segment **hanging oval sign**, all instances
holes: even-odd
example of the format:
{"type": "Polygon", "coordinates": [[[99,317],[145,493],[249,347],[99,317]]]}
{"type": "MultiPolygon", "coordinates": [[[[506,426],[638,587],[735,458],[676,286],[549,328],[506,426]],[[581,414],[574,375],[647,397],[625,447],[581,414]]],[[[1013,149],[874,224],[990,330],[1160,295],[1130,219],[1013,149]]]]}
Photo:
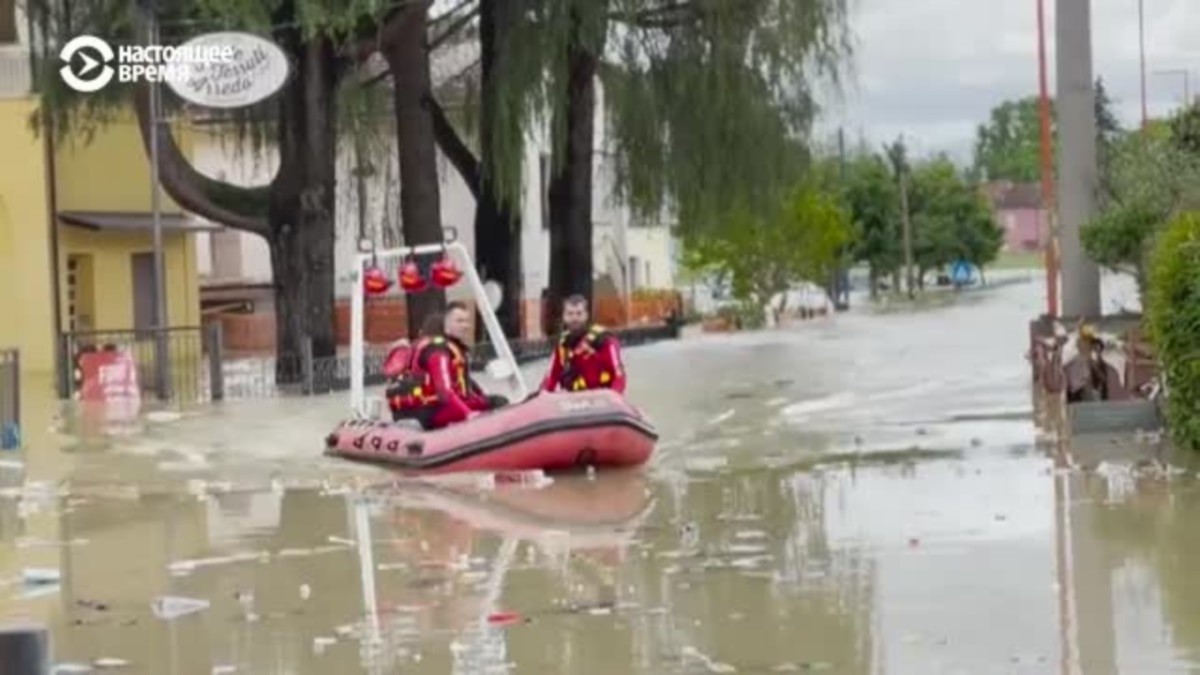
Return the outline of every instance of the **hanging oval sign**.
{"type": "Polygon", "coordinates": [[[174,76],[166,78],[166,83],[181,99],[201,106],[226,109],[245,107],[265,100],[280,90],[289,79],[290,63],[286,53],[276,43],[259,36],[242,32],[215,32],[198,36],[184,43],[175,49],[171,65],[174,76]]]}

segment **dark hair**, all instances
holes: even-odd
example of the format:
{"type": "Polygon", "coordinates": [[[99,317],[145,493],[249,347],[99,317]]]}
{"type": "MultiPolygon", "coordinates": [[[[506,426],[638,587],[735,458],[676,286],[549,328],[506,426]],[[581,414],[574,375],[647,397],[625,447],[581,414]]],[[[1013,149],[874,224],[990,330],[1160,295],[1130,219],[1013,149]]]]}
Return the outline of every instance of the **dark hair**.
{"type": "Polygon", "coordinates": [[[583,294],[573,294],[566,297],[563,302],[563,306],[583,306],[586,310],[590,304],[583,294]]]}
{"type": "Polygon", "coordinates": [[[444,328],[445,314],[440,312],[435,312],[428,315],[423,322],[420,329],[421,336],[426,337],[430,337],[439,336],[444,334],[444,328]]]}
{"type": "Polygon", "coordinates": [[[465,302],[459,301],[452,301],[447,304],[445,313],[448,314],[451,312],[459,310],[470,313],[470,307],[465,302]]]}

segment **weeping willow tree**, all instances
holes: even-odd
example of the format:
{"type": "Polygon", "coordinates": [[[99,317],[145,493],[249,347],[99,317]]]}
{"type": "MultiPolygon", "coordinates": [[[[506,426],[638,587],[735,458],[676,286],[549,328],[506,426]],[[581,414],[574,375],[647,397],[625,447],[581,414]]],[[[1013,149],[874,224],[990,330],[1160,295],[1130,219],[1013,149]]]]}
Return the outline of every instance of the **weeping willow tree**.
{"type": "Polygon", "coordinates": [[[546,86],[541,103],[551,116],[554,161],[550,192],[550,302],[555,316],[563,297],[577,292],[591,297],[593,275],[592,216],[598,96],[602,88],[608,147],[616,166],[615,196],[631,206],[637,216],[655,223],[670,214],[685,233],[727,226],[732,213],[770,214],[795,184],[807,154],[808,133],[815,113],[814,83],[821,80],[836,84],[849,47],[844,0],[562,0],[543,3],[535,13],[539,40],[523,35],[514,45],[536,44],[542,55],[546,86]]]}
{"type": "MultiPolygon", "coordinates": [[[[281,92],[264,103],[223,116],[236,132],[239,147],[247,144],[255,153],[270,149],[278,156],[278,170],[266,186],[242,187],[215,180],[196,171],[164,125],[154,130],[148,116],[149,91],[145,84],[112,85],[97,94],[79,94],[66,88],[55,74],[59,64],[40,58],[43,103],[35,122],[57,136],[74,137],[105,125],[133,107],[148,145],[151,133],[159,136],[161,185],[186,210],[233,228],[263,236],[269,245],[273,270],[278,354],[300,355],[303,340],[311,339],[315,356],[329,356],[337,352],[333,318],[336,185],[339,110],[348,109],[346,90],[364,87],[356,71],[376,52],[389,64],[398,85],[392,91],[391,111],[396,123],[398,164],[403,184],[400,197],[405,242],[414,243],[440,242],[442,231],[429,99],[429,72],[425,36],[430,2],[371,0],[160,0],[150,9],[123,0],[30,0],[31,14],[49,54],[81,32],[98,35],[117,43],[145,42],[144,17],[152,10],[161,24],[160,41],[177,44],[194,35],[213,30],[243,30],[271,36],[290,58],[294,73],[281,92]]],[[[427,293],[410,301],[410,330],[445,302],[441,293],[427,293]]],[[[182,111],[182,104],[164,95],[170,115],[182,111]]]]}
{"type": "Polygon", "coordinates": [[[511,246],[517,231],[511,214],[496,218],[491,205],[508,205],[518,192],[525,133],[548,118],[554,147],[550,187],[550,298],[553,308],[569,293],[592,294],[592,217],[598,84],[603,84],[611,150],[616,160],[616,197],[632,205],[638,215],[655,221],[671,210],[685,230],[701,230],[729,223],[729,212],[771,212],[794,183],[805,158],[810,125],[816,111],[813,83],[823,80],[835,84],[849,50],[845,0],[464,0],[457,8],[463,18],[478,16],[482,54],[480,158],[475,160],[451,124],[438,124],[438,142],[481,200],[476,232],[480,258],[511,246]]]}

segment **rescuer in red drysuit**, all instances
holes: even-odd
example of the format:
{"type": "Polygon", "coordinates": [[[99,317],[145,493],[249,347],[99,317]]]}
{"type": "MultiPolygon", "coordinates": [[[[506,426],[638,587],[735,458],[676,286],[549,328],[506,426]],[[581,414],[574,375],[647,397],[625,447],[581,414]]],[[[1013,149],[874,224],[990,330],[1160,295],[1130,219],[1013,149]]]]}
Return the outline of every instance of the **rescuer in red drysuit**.
{"type": "Polygon", "coordinates": [[[487,395],[470,376],[469,351],[464,339],[470,332],[469,309],[463,303],[451,302],[444,315],[431,315],[422,331],[422,336],[409,352],[410,361],[403,374],[387,392],[388,402],[394,419],[415,419],[427,430],[438,429],[463,421],[480,412],[492,410],[508,403],[505,397],[487,395]]]}
{"type": "Polygon", "coordinates": [[[572,295],[564,301],[562,317],[564,328],[552,357],[549,369],[541,385],[541,391],[552,392],[560,389],[571,392],[608,388],[624,394],[626,384],[626,378],[620,354],[620,346],[617,337],[597,325],[589,325],[588,301],[582,295],[572,295]]]}

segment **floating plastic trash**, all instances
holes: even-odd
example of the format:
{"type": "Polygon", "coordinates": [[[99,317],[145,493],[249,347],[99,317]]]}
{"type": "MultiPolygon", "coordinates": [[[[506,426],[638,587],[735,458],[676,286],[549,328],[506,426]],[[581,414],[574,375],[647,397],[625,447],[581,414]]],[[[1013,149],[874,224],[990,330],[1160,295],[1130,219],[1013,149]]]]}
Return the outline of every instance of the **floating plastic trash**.
{"type": "Polygon", "coordinates": [[[50,568],[25,568],[22,573],[23,582],[30,585],[37,585],[58,584],[61,579],[61,574],[58,569],[50,568]]]}
{"type": "Polygon", "coordinates": [[[487,618],[488,623],[500,625],[506,625],[518,622],[521,618],[517,612],[509,611],[500,611],[489,614],[487,618]]]}
{"type": "Polygon", "coordinates": [[[7,422],[0,430],[0,449],[7,450],[13,450],[18,449],[21,445],[21,434],[19,425],[15,422],[7,422]]]}
{"type": "Polygon", "coordinates": [[[115,669],[128,667],[131,664],[125,660],[117,658],[100,658],[93,662],[93,665],[98,669],[115,669]]]}
{"type": "Polygon", "coordinates": [[[161,596],[154,599],[151,604],[154,613],[159,619],[169,620],[205,610],[210,607],[210,603],[206,600],[177,596],[161,596]]]}

